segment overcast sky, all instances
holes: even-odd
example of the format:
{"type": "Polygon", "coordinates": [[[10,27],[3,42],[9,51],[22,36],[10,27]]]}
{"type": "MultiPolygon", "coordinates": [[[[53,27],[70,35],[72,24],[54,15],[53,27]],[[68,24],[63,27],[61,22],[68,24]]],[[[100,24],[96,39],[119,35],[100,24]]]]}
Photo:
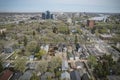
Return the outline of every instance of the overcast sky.
{"type": "Polygon", "coordinates": [[[120,0],[0,0],[0,12],[39,12],[48,10],[53,11],[59,11],[74,12],[113,12],[111,13],[116,12],[114,13],[119,12],[120,14],[120,0]]]}

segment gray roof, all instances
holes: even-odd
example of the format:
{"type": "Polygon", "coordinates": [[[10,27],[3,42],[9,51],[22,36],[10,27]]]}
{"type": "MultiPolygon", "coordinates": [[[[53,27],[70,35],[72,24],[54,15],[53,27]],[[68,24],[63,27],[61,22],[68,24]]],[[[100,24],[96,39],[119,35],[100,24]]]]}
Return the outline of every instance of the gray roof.
{"type": "Polygon", "coordinates": [[[86,73],[84,74],[83,75],[81,80],[90,80],[88,74],[86,73]]]}
{"type": "Polygon", "coordinates": [[[4,52],[7,53],[12,53],[13,52],[13,48],[11,47],[6,47],[8,48],[4,48],[4,52]]]}
{"type": "Polygon", "coordinates": [[[23,75],[22,74],[21,72],[15,72],[11,78],[9,79],[12,80],[18,80],[19,77],[23,75]]]}
{"type": "Polygon", "coordinates": [[[45,73],[45,74],[41,76],[41,80],[47,80],[48,75],[49,77],[53,77],[54,75],[54,73],[48,72],[45,73]]]}
{"type": "Polygon", "coordinates": [[[73,70],[70,74],[71,80],[81,80],[80,74],[76,69],[74,72],[73,70]]]}
{"type": "Polygon", "coordinates": [[[33,71],[29,70],[25,72],[18,80],[30,80],[30,79],[32,76],[33,71]]]}
{"type": "Polygon", "coordinates": [[[62,70],[68,70],[69,67],[68,64],[67,60],[63,60],[65,61],[62,61],[62,70]]]}
{"type": "Polygon", "coordinates": [[[66,71],[61,74],[61,79],[70,79],[70,74],[66,71]]]}
{"type": "Polygon", "coordinates": [[[107,76],[108,80],[120,80],[120,76],[117,76],[113,75],[111,76],[107,76]]]}

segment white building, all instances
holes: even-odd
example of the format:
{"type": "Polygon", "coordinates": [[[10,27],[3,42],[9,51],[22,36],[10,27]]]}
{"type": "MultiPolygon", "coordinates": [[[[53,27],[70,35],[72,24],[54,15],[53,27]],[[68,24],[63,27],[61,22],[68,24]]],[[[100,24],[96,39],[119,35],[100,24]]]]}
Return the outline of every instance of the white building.
{"type": "Polygon", "coordinates": [[[43,46],[39,47],[47,52],[49,51],[49,45],[44,45],[46,46],[41,45],[43,46]]]}

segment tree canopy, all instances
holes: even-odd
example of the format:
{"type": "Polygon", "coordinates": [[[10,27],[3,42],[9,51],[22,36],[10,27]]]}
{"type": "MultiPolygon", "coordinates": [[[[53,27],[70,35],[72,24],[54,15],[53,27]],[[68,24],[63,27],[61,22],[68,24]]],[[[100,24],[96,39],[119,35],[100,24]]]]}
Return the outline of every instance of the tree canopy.
{"type": "Polygon", "coordinates": [[[18,57],[14,62],[15,69],[20,71],[23,72],[25,71],[26,67],[26,63],[27,59],[18,57]]]}
{"type": "Polygon", "coordinates": [[[37,66],[37,70],[40,71],[41,74],[47,71],[48,63],[47,61],[43,60],[42,61],[41,60],[37,66]]]}
{"type": "Polygon", "coordinates": [[[46,51],[42,49],[37,53],[36,54],[35,56],[39,58],[39,59],[43,58],[41,57],[46,54],[46,51]]]}
{"type": "Polygon", "coordinates": [[[33,72],[32,78],[31,76],[30,80],[40,80],[38,76],[34,73],[33,72]]]}

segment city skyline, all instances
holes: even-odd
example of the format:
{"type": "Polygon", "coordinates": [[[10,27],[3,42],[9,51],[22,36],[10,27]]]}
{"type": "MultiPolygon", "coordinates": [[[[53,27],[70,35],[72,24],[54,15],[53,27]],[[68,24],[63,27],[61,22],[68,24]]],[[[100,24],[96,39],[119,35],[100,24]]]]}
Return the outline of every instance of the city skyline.
{"type": "Polygon", "coordinates": [[[0,12],[40,12],[48,10],[56,12],[99,12],[114,13],[120,13],[120,4],[119,6],[120,0],[90,0],[92,1],[86,0],[49,0],[51,1],[45,0],[10,0],[12,1],[6,0],[0,0],[0,12]]]}

